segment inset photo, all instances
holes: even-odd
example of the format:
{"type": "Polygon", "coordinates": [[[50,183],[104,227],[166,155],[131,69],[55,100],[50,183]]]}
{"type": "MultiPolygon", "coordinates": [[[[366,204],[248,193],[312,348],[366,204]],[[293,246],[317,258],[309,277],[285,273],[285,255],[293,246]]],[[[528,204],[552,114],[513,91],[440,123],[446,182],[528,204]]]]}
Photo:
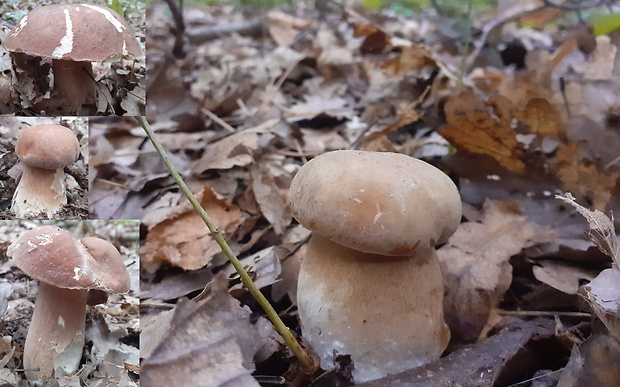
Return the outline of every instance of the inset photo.
{"type": "Polygon", "coordinates": [[[87,4],[69,0],[39,0],[35,1],[4,1],[0,3],[0,42],[0,114],[59,116],[122,115],[134,116],[143,115],[145,110],[145,62],[144,49],[146,28],[144,0],[92,0],[87,4]]]}
{"type": "Polygon", "coordinates": [[[139,283],[139,220],[101,221],[52,221],[6,220],[0,222],[0,318],[3,327],[0,342],[0,382],[4,385],[32,385],[55,386],[137,386],[139,377],[139,311],[137,294],[139,283]]]}
{"type": "Polygon", "coordinates": [[[88,187],[88,119],[83,117],[38,118],[28,117],[0,117],[0,219],[87,219],[89,215],[87,191],[88,187]]]}

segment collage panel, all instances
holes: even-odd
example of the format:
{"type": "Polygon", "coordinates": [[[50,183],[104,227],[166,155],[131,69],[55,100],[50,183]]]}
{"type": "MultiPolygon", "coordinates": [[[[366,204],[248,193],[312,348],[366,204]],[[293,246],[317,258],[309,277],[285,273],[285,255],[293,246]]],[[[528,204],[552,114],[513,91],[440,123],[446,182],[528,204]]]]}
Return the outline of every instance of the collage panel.
{"type": "Polygon", "coordinates": [[[5,386],[24,386],[27,380],[45,386],[137,386],[139,362],[139,326],[138,305],[139,277],[139,221],[105,221],[93,220],[71,221],[1,220],[0,225],[0,315],[3,331],[0,343],[2,354],[0,379],[5,386]]]}
{"type": "Polygon", "coordinates": [[[11,0],[0,3],[1,24],[0,41],[0,114],[63,116],[123,115],[132,116],[144,115],[145,109],[145,58],[144,54],[146,26],[145,5],[143,0],[122,1],[94,0],[87,2],[72,0],[54,0],[24,1],[11,0]]]}
{"type": "Polygon", "coordinates": [[[356,386],[620,386],[620,247],[613,212],[620,211],[620,9],[615,1],[393,0],[0,0],[0,386],[238,387],[265,386],[317,387],[356,386]]]}
{"type": "Polygon", "coordinates": [[[88,190],[88,164],[89,160],[88,117],[10,117],[0,117],[0,185],[0,219],[89,219],[88,190]]]}

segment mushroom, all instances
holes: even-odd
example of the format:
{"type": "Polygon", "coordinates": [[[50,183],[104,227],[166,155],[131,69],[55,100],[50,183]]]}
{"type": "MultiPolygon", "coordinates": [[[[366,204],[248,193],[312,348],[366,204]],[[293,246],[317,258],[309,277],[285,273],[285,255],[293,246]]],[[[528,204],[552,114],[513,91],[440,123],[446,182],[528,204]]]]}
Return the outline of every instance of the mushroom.
{"type": "Polygon", "coordinates": [[[75,162],[78,158],[80,150],[79,142],[72,130],[60,125],[36,125],[22,130],[17,139],[16,150],[17,156],[24,165],[24,169],[12,200],[11,210],[19,217],[26,217],[36,215],[42,212],[49,218],[67,203],[66,192],[64,181],[64,167],[75,162]]]}
{"type": "Polygon", "coordinates": [[[336,354],[351,355],[355,368],[352,375],[357,382],[372,380],[419,366],[438,358],[447,346],[451,334],[443,319],[443,281],[434,246],[446,242],[459,226],[462,210],[459,193],[452,181],[441,171],[425,162],[402,154],[346,150],[330,152],[316,157],[301,168],[293,179],[289,193],[289,202],[295,218],[313,232],[300,268],[297,302],[303,335],[319,356],[323,368],[332,368],[336,354]]]}
{"type": "Polygon", "coordinates": [[[143,52],[127,22],[116,12],[104,6],[87,4],[57,4],[37,7],[21,19],[9,33],[3,43],[13,58],[14,73],[17,75],[16,64],[23,61],[15,58],[20,54],[51,59],[54,78],[54,88],[58,94],[66,98],[66,106],[60,108],[60,113],[81,115],[82,106],[93,100],[96,94],[96,89],[91,62],[118,61],[123,58],[140,58],[143,52]]]}
{"type": "Polygon", "coordinates": [[[123,294],[130,289],[130,279],[120,254],[112,244],[99,238],[87,237],[78,242],[69,233],[54,226],[43,226],[24,233],[7,248],[7,255],[12,258],[14,264],[31,277],[39,280],[39,289],[32,318],[25,343],[23,361],[28,380],[36,380],[53,375],[55,369],[61,368],[69,374],[76,371],[80,361],[84,344],[84,333],[87,298],[87,290],[92,289],[123,294]]]}

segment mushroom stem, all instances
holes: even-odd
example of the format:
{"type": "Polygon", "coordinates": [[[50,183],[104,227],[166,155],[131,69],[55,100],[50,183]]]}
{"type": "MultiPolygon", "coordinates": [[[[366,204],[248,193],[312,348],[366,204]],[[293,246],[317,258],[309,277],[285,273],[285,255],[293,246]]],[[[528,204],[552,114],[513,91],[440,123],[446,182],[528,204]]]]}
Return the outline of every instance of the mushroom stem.
{"type": "Polygon", "coordinates": [[[331,367],[334,360],[334,349],[341,355],[350,354],[355,366],[354,377],[357,383],[416,367],[438,358],[446,347],[451,333],[443,319],[443,286],[440,266],[433,246],[422,250],[414,257],[392,257],[360,252],[337,244],[317,233],[313,233],[302,262],[298,285],[298,308],[304,336],[320,357],[323,367],[331,367]]]}
{"type": "Polygon", "coordinates": [[[56,169],[54,174],[52,170],[30,166],[25,166],[24,170],[17,187],[12,202],[11,210],[19,217],[25,217],[29,215],[35,215],[43,211],[49,219],[56,212],[67,203],[63,169],[56,169]]]}
{"type": "Polygon", "coordinates": [[[54,75],[54,88],[58,93],[66,98],[68,105],[65,110],[76,114],[80,114],[82,106],[88,102],[91,97],[94,98],[96,94],[96,83],[92,80],[94,79],[91,62],[63,60],[53,60],[52,67],[54,75]]]}
{"type": "Polygon", "coordinates": [[[40,281],[34,312],[25,343],[23,360],[27,378],[32,381],[46,377],[52,376],[56,368],[61,368],[68,373],[72,373],[77,370],[81,357],[84,344],[84,332],[86,312],[86,290],[76,290],[59,288],[40,281]]]}

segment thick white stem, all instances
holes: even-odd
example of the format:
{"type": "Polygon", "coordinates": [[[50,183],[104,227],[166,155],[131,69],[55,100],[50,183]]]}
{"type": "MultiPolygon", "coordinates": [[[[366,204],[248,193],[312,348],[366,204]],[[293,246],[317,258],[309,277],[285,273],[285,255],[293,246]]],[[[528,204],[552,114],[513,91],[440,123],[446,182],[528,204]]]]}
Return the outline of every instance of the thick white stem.
{"type": "Polygon", "coordinates": [[[63,368],[68,374],[76,371],[80,361],[84,344],[84,331],[86,312],[86,290],[75,290],[59,288],[40,282],[33,315],[28,332],[24,350],[24,366],[28,380],[35,380],[51,376],[56,368],[63,368]]]}
{"type": "Polygon", "coordinates": [[[96,85],[93,79],[92,64],[89,62],[80,62],[65,60],[53,60],[52,67],[54,74],[54,88],[60,95],[65,97],[67,102],[64,112],[77,115],[81,115],[82,106],[92,101],[96,94],[96,85]]]}
{"type": "Polygon", "coordinates": [[[446,347],[451,335],[443,317],[443,283],[439,265],[434,248],[428,248],[417,256],[403,257],[390,257],[359,252],[339,245],[314,232],[301,265],[298,286],[297,299],[303,334],[321,359],[322,368],[333,368],[334,351],[341,355],[350,354],[355,366],[353,375],[356,382],[368,381],[416,367],[438,358],[446,347]]]}
{"type": "Polygon", "coordinates": [[[67,203],[66,192],[64,182],[64,173],[63,169],[52,170],[28,166],[25,166],[24,170],[13,197],[11,209],[18,217],[22,218],[38,214],[42,212],[49,218],[67,203]]]}

